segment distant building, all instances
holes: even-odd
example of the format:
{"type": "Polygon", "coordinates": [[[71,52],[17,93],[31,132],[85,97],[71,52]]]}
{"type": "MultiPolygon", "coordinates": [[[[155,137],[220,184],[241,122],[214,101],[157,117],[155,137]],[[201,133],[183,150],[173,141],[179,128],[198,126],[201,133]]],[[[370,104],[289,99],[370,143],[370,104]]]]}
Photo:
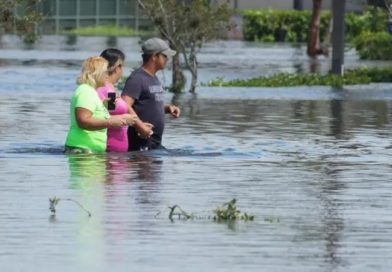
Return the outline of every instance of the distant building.
{"type": "MultiPolygon", "coordinates": [[[[211,2],[224,2],[229,3],[232,7],[240,9],[260,9],[264,8],[277,9],[293,9],[295,0],[211,0],[211,2]]],[[[346,6],[348,11],[359,11],[363,10],[363,6],[366,4],[367,0],[346,0],[346,6]]],[[[304,9],[312,9],[313,0],[302,0],[303,5],[304,9]]],[[[331,7],[332,0],[323,0],[322,5],[324,9],[330,9],[331,7]]]]}
{"type": "Polygon", "coordinates": [[[62,33],[60,31],[82,27],[102,25],[129,26],[138,29],[146,24],[147,20],[141,16],[136,0],[42,0],[37,9],[42,12],[45,17],[45,19],[40,26],[41,33],[62,33]]]}

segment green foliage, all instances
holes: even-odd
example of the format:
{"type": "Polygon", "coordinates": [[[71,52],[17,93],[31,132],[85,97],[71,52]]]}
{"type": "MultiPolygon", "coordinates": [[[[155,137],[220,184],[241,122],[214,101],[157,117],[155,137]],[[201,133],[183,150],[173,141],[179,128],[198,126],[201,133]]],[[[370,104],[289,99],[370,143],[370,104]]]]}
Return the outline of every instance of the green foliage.
{"type": "Polygon", "coordinates": [[[0,3],[0,32],[17,34],[23,38],[25,42],[29,43],[33,43],[37,39],[37,35],[35,31],[35,24],[41,21],[42,15],[36,11],[36,6],[42,0],[8,0],[6,1],[2,0],[0,3]]]}
{"type": "MultiPolygon", "coordinates": [[[[301,11],[295,10],[275,10],[267,9],[265,10],[250,10],[244,11],[243,24],[244,36],[246,40],[275,41],[302,42],[308,41],[307,40],[309,29],[309,24],[311,17],[311,12],[308,10],[301,11]]],[[[329,24],[330,14],[329,12],[322,12],[321,17],[320,30],[322,36],[327,29],[329,24]]]]}
{"type": "Polygon", "coordinates": [[[357,51],[361,59],[374,60],[392,60],[392,37],[389,33],[385,32],[376,32],[374,33],[366,31],[367,32],[362,32],[359,36],[354,39],[354,44],[357,51]]]}
{"type": "MultiPolygon", "coordinates": [[[[209,4],[209,1],[205,0],[137,0],[144,12],[158,30],[163,37],[169,41],[171,47],[184,57],[185,66],[192,75],[191,90],[195,88],[198,73],[197,50],[202,47],[203,43],[206,41],[222,37],[222,33],[226,34],[229,26],[229,19],[232,12],[227,4],[209,4]]],[[[173,71],[175,71],[173,78],[173,89],[179,92],[177,86],[181,86],[181,81],[183,78],[178,71],[180,70],[179,63],[177,54],[173,61],[173,71]]]]}
{"type": "Polygon", "coordinates": [[[225,221],[234,221],[238,220],[249,221],[253,221],[254,217],[253,215],[249,215],[246,213],[242,213],[237,209],[236,204],[236,200],[235,198],[230,201],[226,203],[221,207],[216,208],[214,211],[215,216],[212,218],[216,221],[220,221],[218,222],[225,221]]]}
{"type": "MultiPolygon", "coordinates": [[[[311,12],[307,10],[302,11],[294,10],[250,10],[244,11],[244,36],[246,40],[273,41],[302,42],[306,42],[308,39],[309,26],[311,19],[311,12]],[[285,35],[280,34],[283,32],[285,35]],[[283,36],[283,39],[279,40],[283,36]]],[[[347,38],[350,41],[364,31],[376,32],[381,31],[387,31],[388,14],[384,9],[378,8],[369,8],[362,14],[356,14],[351,12],[347,13],[345,18],[347,38]]],[[[321,13],[320,26],[320,35],[323,36],[328,29],[329,23],[331,16],[329,11],[324,11],[321,13]]]]}
{"type": "Polygon", "coordinates": [[[117,27],[113,25],[107,25],[105,26],[100,26],[84,27],[76,29],[68,30],[64,31],[63,35],[64,34],[70,35],[89,36],[136,36],[145,35],[148,33],[142,32],[138,32],[133,29],[129,27],[117,27]]]}
{"type": "Polygon", "coordinates": [[[316,74],[299,74],[281,73],[268,77],[263,76],[249,79],[226,81],[224,79],[220,78],[213,80],[204,85],[206,86],[229,87],[279,87],[300,86],[304,85],[311,86],[331,86],[340,87],[344,85],[364,84],[368,84],[372,82],[392,82],[392,67],[380,68],[377,67],[373,68],[360,68],[346,71],[343,77],[331,74],[324,75],[316,74]]]}
{"type": "Polygon", "coordinates": [[[363,14],[347,13],[345,17],[346,29],[347,37],[350,42],[363,32],[379,32],[388,30],[388,15],[387,10],[375,7],[366,9],[363,14]]]}
{"type": "Polygon", "coordinates": [[[179,205],[175,205],[171,207],[169,207],[170,211],[168,218],[172,221],[175,219],[181,220],[196,219],[212,219],[218,222],[233,222],[242,220],[243,221],[254,221],[254,216],[246,213],[242,213],[237,209],[236,204],[236,200],[235,198],[230,201],[224,204],[213,211],[214,216],[197,216],[192,213],[189,213],[183,210],[179,205]]]}

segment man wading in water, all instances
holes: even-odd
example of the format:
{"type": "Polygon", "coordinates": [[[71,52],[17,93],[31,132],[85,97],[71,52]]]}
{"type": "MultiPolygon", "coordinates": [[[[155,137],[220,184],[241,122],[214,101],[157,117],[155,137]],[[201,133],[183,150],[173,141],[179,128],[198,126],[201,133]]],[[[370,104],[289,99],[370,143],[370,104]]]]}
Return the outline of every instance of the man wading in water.
{"type": "Polygon", "coordinates": [[[170,48],[166,42],[158,38],[152,38],[142,43],[142,50],[143,66],[131,73],[126,81],[122,96],[126,103],[133,108],[140,119],[145,122],[153,124],[153,129],[143,126],[128,127],[128,138],[129,144],[128,151],[135,151],[157,149],[164,147],[161,145],[164,126],[165,113],[168,113],[177,118],[180,116],[180,110],[176,105],[164,105],[164,90],[160,82],[156,76],[157,71],[164,69],[167,63],[169,58],[174,56],[176,52],[170,48]]]}

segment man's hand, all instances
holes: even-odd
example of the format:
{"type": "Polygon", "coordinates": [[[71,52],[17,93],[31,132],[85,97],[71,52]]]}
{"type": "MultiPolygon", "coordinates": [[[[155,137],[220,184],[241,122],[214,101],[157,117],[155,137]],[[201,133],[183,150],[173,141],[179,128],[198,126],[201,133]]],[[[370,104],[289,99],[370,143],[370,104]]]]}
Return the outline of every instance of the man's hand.
{"type": "Polygon", "coordinates": [[[152,124],[144,122],[141,122],[136,129],[139,137],[143,139],[148,139],[153,133],[153,129],[152,131],[153,126],[152,124]]]}
{"type": "Polygon", "coordinates": [[[181,112],[179,107],[178,107],[174,105],[170,104],[171,105],[166,105],[165,108],[165,113],[169,113],[170,114],[174,117],[177,118],[179,117],[181,112]]]}

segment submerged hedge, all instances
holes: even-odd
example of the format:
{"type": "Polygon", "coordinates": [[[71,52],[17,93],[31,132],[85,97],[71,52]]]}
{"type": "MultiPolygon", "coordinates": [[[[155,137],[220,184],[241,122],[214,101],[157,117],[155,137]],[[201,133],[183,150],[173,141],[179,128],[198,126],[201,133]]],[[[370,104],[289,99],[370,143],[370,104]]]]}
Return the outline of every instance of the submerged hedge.
{"type": "Polygon", "coordinates": [[[330,86],[339,87],[346,85],[364,84],[386,82],[392,82],[392,67],[380,68],[377,67],[373,68],[361,68],[349,70],[346,70],[343,77],[331,74],[324,75],[318,74],[301,74],[279,73],[269,77],[263,76],[249,79],[226,81],[222,78],[219,78],[208,82],[205,86],[232,87],[285,87],[306,85],[309,86],[330,86]]]}
{"type": "Polygon", "coordinates": [[[392,37],[390,33],[384,32],[378,32],[374,33],[366,31],[362,33],[354,39],[354,45],[361,59],[372,60],[392,60],[392,37]]]}
{"type": "MultiPolygon", "coordinates": [[[[308,38],[309,27],[311,19],[311,11],[307,10],[300,11],[296,10],[277,10],[266,9],[262,10],[247,10],[243,12],[243,26],[244,38],[249,41],[256,41],[254,40],[273,42],[279,41],[292,42],[306,42],[308,38]]],[[[371,8],[360,14],[356,14],[351,12],[347,13],[345,18],[347,39],[350,40],[365,31],[374,32],[387,31],[388,14],[385,10],[378,8],[371,8]]],[[[320,30],[321,37],[323,37],[329,26],[331,16],[329,11],[321,11],[320,30]]]]}

